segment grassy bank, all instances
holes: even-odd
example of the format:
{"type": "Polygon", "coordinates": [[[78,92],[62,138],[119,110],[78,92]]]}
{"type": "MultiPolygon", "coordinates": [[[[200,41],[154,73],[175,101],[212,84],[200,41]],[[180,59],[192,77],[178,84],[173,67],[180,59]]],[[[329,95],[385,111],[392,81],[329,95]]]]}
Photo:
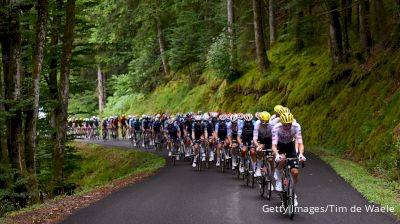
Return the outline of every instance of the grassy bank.
{"type": "MultiPolygon", "coordinates": [[[[107,186],[118,181],[124,182],[136,177],[145,176],[154,172],[161,168],[165,165],[165,158],[150,153],[102,146],[94,144],[79,142],[74,142],[69,144],[69,151],[67,161],[68,166],[64,168],[66,173],[65,182],[67,186],[74,186],[74,195],[78,196],[87,194],[98,190],[103,191],[102,188],[108,188],[112,189],[114,186],[107,186]]],[[[55,204],[59,201],[63,201],[66,195],[62,195],[52,199],[48,200],[43,204],[37,204],[8,214],[2,219],[0,219],[0,223],[12,217],[25,216],[30,213],[40,213],[38,211],[43,210],[42,207],[55,204]]]]}
{"type": "Polygon", "coordinates": [[[87,191],[93,189],[94,187],[103,185],[108,183],[109,181],[122,178],[127,176],[141,174],[141,173],[152,172],[164,166],[166,161],[162,157],[149,153],[137,151],[106,147],[94,144],[82,143],[72,143],[77,149],[77,154],[82,158],[79,167],[72,172],[67,181],[77,185],[77,192],[87,191]]]}

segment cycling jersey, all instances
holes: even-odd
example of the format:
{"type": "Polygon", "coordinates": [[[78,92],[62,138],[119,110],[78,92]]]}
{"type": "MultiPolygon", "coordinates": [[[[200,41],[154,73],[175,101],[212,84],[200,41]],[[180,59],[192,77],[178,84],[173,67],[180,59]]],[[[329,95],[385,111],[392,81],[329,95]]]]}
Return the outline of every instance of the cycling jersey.
{"type": "Polygon", "coordinates": [[[218,138],[224,142],[227,137],[228,133],[228,127],[226,123],[221,121],[219,122],[215,125],[215,133],[216,133],[218,138]]]}
{"type": "Polygon", "coordinates": [[[126,121],[128,120],[124,117],[123,116],[120,120],[120,122],[122,126],[126,126],[126,121]]]}
{"type": "Polygon", "coordinates": [[[236,141],[238,134],[238,124],[236,121],[235,123],[231,122],[230,121],[229,126],[230,133],[227,134],[230,135],[233,141],[236,141]]]}
{"type": "Polygon", "coordinates": [[[155,132],[159,132],[161,129],[161,123],[159,121],[155,121],[152,125],[153,129],[155,132]]]}
{"type": "Polygon", "coordinates": [[[141,126],[141,124],[139,120],[137,120],[133,122],[132,125],[136,131],[139,131],[141,126]]]}
{"type": "Polygon", "coordinates": [[[175,124],[168,124],[165,128],[165,132],[169,137],[169,138],[173,139],[177,139],[178,137],[179,127],[175,124]]]}
{"type": "Polygon", "coordinates": [[[251,141],[253,140],[253,136],[254,126],[253,121],[245,121],[240,128],[239,126],[238,135],[242,137],[241,138],[243,143],[244,144],[249,145],[247,146],[251,145],[251,141]]]}
{"type": "Polygon", "coordinates": [[[213,133],[214,131],[214,127],[213,126],[209,121],[206,125],[207,132],[209,133],[213,133]]]}
{"type": "Polygon", "coordinates": [[[292,139],[296,138],[297,142],[301,144],[302,144],[301,126],[297,123],[292,123],[290,130],[287,131],[283,129],[282,123],[279,123],[275,125],[272,130],[272,144],[278,144],[278,142],[287,143],[295,141],[292,139]]]}
{"type": "Polygon", "coordinates": [[[190,120],[188,118],[185,122],[186,132],[187,130],[187,134],[190,138],[191,135],[193,122],[190,120]]]}
{"type": "Polygon", "coordinates": [[[194,132],[195,138],[194,140],[200,140],[200,137],[204,135],[205,131],[205,128],[203,124],[194,122],[192,126],[192,132],[194,132]]]}
{"type": "Polygon", "coordinates": [[[146,131],[149,127],[149,120],[147,119],[143,119],[142,123],[144,131],[145,129],[146,131]]]}
{"type": "Polygon", "coordinates": [[[263,125],[259,119],[255,124],[253,135],[253,138],[254,142],[259,141],[260,143],[265,145],[265,149],[271,149],[272,144],[272,130],[273,126],[269,123],[263,125]]]}
{"type": "Polygon", "coordinates": [[[112,121],[112,123],[117,129],[118,127],[118,118],[114,118],[112,121]]]}

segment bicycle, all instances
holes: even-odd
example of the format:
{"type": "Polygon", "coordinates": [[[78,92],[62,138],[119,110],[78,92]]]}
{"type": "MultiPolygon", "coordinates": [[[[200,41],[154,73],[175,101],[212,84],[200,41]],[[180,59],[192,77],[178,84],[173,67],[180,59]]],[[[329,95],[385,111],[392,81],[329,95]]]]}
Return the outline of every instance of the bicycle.
{"type": "Polygon", "coordinates": [[[251,182],[251,187],[254,188],[254,182],[255,180],[254,175],[254,171],[251,163],[250,148],[254,147],[252,146],[244,146],[248,148],[247,149],[246,155],[244,159],[244,169],[243,180],[244,178],[246,182],[246,186],[249,186],[251,182]]]}
{"type": "Polygon", "coordinates": [[[132,144],[137,147],[139,146],[140,148],[141,140],[141,135],[142,135],[141,131],[136,131],[135,129],[134,134],[134,138],[132,138],[132,144]]]}
{"type": "Polygon", "coordinates": [[[172,143],[167,145],[167,150],[172,152],[171,155],[171,157],[173,165],[174,167],[176,164],[176,157],[179,156],[179,148],[175,147],[177,146],[178,143],[179,145],[179,140],[177,139],[172,139],[172,143]],[[172,147],[172,150],[170,150],[170,147],[172,147]]]}
{"type": "Polygon", "coordinates": [[[161,144],[162,139],[161,138],[162,134],[160,131],[155,133],[154,147],[156,151],[162,150],[162,142],[161,144]]]}
{"type": "MultiPolygon", "coordinates": [[[[290,170],[292,168],[288,163],[289,161],[293,161],[294,166],[295,165],[299,163],[299,159],[297,158],[286,158],[283,165],[282,185],[281,200],[283,206],[285,209],[283,210],[289,212],[290,219],[293,219],[295,211],[295,207],[294,203],[295,197],[295,190],[293,178],[291,173],[290,170]]],[[[304,162],[302,162],[302,168],[304,168],[304,162]]]]}
{"type": "Polygon", "coordinates": [[[199,171],[201,171],[202,167],[202,162],[203,164],[202,157],[202,145],[200,140],[195,140],[193,144],[193,148],[195,144],[198,144],[197,157],[196,169],[199,171]]]}
{"type": "Polygon", "coordinates": [[[145,130],[145,131],[143,135],[144,148],[147,149],[150,147],[150,136],[151,134],[149,130],[145,130]]]}
{"type": "Polygon", "coordinates": [[[260,152],[267,154],[262,156],[262,167],[261,172],[262,176],[258,178],[259,188],[259,192],[261,197],[264,197],[265,191],[266,186],[267,188],[267,199],[269,200],[271,199],[273,182],[272,184],[273,177],[274,179],[271,165],[269,161],[269,159],[274,157],[272,154],[272,150],[270,149],[266,149],[268,150],[260,150],[260,152]]]}

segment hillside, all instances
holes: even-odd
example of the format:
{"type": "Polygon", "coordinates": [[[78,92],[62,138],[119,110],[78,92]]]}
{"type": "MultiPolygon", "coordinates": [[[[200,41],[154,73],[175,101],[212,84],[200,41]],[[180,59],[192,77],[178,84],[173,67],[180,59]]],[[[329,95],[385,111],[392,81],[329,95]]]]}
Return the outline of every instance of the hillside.
{"type": "Polygon", "coordinates": [[[322,146],[337,154],[365,165],[370,172],[391,179],[399,179],[399,162],[400,154],[398,145],[400,136],[400,52],[391,53],[387,52],[378,53],[368,59],[366,63],[360,65],[356,62],[332,69],[329,51],[319,48],[309,49],[296,53],[292,50],[294,44],[288,43],[279,43],[269,51],[272,64],[266,73],[260,76],[256,63],[247,65],[247,69],[244,74],[232,81],[221,79],[215,71],[208,70],[201,75],[195,84],[191,84],[186,74],[175,74],[175,78],[147,95],[131,95],[120,98],[116,97],[110,97],[106,108],[105,114],[123,113],[136,114],[160,112],[213,111],[234,111],[251,112],[266,110],[271,112],[276,104],[286,105],[290,108],[299,122],[302,126],[306,147],[317,146],[322,146]]]}

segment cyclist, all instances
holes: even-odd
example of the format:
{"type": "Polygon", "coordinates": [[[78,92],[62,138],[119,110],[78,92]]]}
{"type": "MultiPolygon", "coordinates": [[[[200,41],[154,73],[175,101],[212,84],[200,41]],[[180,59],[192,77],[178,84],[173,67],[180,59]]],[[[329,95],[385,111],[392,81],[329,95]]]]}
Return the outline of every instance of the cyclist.
{"type": "Polygon", "coordinates": [[[239,127],[237,139],[241,149],[241,160],[239,168],[239,171],[243,174],[244,170],[243,164],[244,158],[247,152],[247,147],[251,147],[250,148],[252,167],[254,171],[255,165],[255,153],[254,146],[252,142],[254,129],[253,118],[252,114],[248,113],[243,116],[244,117],[244,121],[243,122],[239,127]]]}
{"type": "Polygon", "coordinates": [[[133,128],[133,136],[134,134],[133,138],[135,141],[135,143],[137,143],[141,136],[141,123],[139,118],[135,118],[132,123],[131,125],[133,128]]]}
{"type": "Polygon", "coordinates": [[[217,159],[216,166],[219,167],[220,165],[221,155],[220,157],[222,150],[222,144],[224,145],[225,149],[227,149],[229,145],[228,132],[228,126],[226,123],[226,116],[223,114],[219,116],[219,120],[216,124],[215,126],[215,130],[213,134],[214,135],[214,139],[217,139],[217,159]]]}
{"type": "Polygon", "coordinates": [[[192,122],[192,117],[190,113],[186,113],[184,125],[184,142],[185,148],[189,149],[191,144],[192,128],[193,120],[192,122]]]}
{"type": "MultiPolygon", "coordinates": [[[[172,156],[172,148],[175,147],[176,152],[178,152],[179,144],[178,138],[179,139],[181,134],[180,131],[180,130],[176,123],[175,123],[173,118],[171,118],[167,120],[167,124],[164,129],[164,135],[167,140],[167,145],[168,143],[169,149],[168,156],[172,156]],[[174,145],[171,144],[174,143],[174,145]]],[[[179,155],[176,155],[176,160],[179,160],[179,155]]]]}
{"type": "Polygon", "coordinates": [[[155,140],[156,138],[159,144],[161,141],[161,137],[160,135],[163,131],[162,123],[161,123],[159,115],[158,117],[157,115],[153,123],[152,124],[152,130],[154,138],[155,140]]]}
{"type": "Polygon", "coordinates": [[[201,158],[197,158],[199,145],[198,146],[198,142],[201,142],[202,146],[202,161],[204,161],[206,160],[206,156],[204,151],[205,147],[205,143],[204,139],[208,137],[208,135],[204,125],[201,122],[202,118],[200,115],[196,115],[195,117],[195,121],[192,126],[192,133],[191,131],[193,141],[194,153],[195,154],[192,166],[195,167],[196,167],[197,159],[199,159],[201,158]]]}
{"type": "Polygon", "coordinates": [[[119,122],[118,115],[115,115],[113,120],[112,121],[112,131],[113,129],[112,134],[114,139],[118,139],[118,128],[119,124],[118,124],[119,122]]]}
{"type": "Polygon", "coordinates": [[[232,156],[232,170],[236,170],[235,169],[237,165],[237,151],[238,143],[237,145],[238,127],[238,119],[237,114],[232,114],[230,117],[231,122],[228,125],[228,130],[229,130],[228,134],[228,138],[231,150],[232,156]]]}
{"type": "MultiPolygon", "coordinates": [[[[214,133],[214,128],[211,122],[210,123],[210,118],[207,112],[203,116],[203,120],[206,130],[207,128],[207,133],[214,133]]],[[[208,141],[209,151],[209,161],[213,161],[214,159],[214,154],[213,145],[214,147],[213,140],[213,136],[211,135],[212,136],[208,136],[207,141],[208,141]]]]}
{"type": "Polygon", "coordinates": [[[126,119],[125,115],[124,113],[120,119],[121,128],[122,138],[123,139],[125,139],[126,135],[127,127],[128,126],[127,123],[127,117],[126,119]]]}
{"type": "MultiPolygon", "coordinates": [[[[271,149],[272,138],[272,134],[271,132],[273,127],[272,125],[268,123],[270,119],[271,115],[268,112],[264,111],[259,114],[259,120],[256,121],[254,126],[253,139],[254,144],[257,150],[267,149],[271,149]]],[[[256,178],[257,177],[261,176],[261,159],[263,155],[263,153],[258,152],[257,162],[257,166],[255,174],[256,178]]],[[[271,157],[268,162],[270,162],[272,168],[273,166],[273,160],[271,157]]]]}
{"type": "MultiPolygon", "coordinates": [[[[298,144],[300,153],[298,157],[300,161],[305,161],[306,159],[303,154],[304,154],[304,146],[302,140],[301,130],[301,126],[296,122],[295,124],[293,116],[291,113],[285,113],[280,115],[281,121],[273,127],[272,134],[272,149],[275,156],[275,162],[278,164],[275,170],[276,185],[275,188],[278,191],[282,191],[282,184],[281,180],[282,172],[282,168],[285,158],[297,158],[297,155],[295,147],[295,138],[298,144]]],[[[289,161],[289,165],[292,167],[290,171],[293,177],[294,184],[297,184],[298,180],[298,175],[299,171],[298,168],[298,164],[293,161],[289,161]]],[[[298,204],[297,199],[297,195],[295,195],[294,204],[296,207],[298,204]]]]}

